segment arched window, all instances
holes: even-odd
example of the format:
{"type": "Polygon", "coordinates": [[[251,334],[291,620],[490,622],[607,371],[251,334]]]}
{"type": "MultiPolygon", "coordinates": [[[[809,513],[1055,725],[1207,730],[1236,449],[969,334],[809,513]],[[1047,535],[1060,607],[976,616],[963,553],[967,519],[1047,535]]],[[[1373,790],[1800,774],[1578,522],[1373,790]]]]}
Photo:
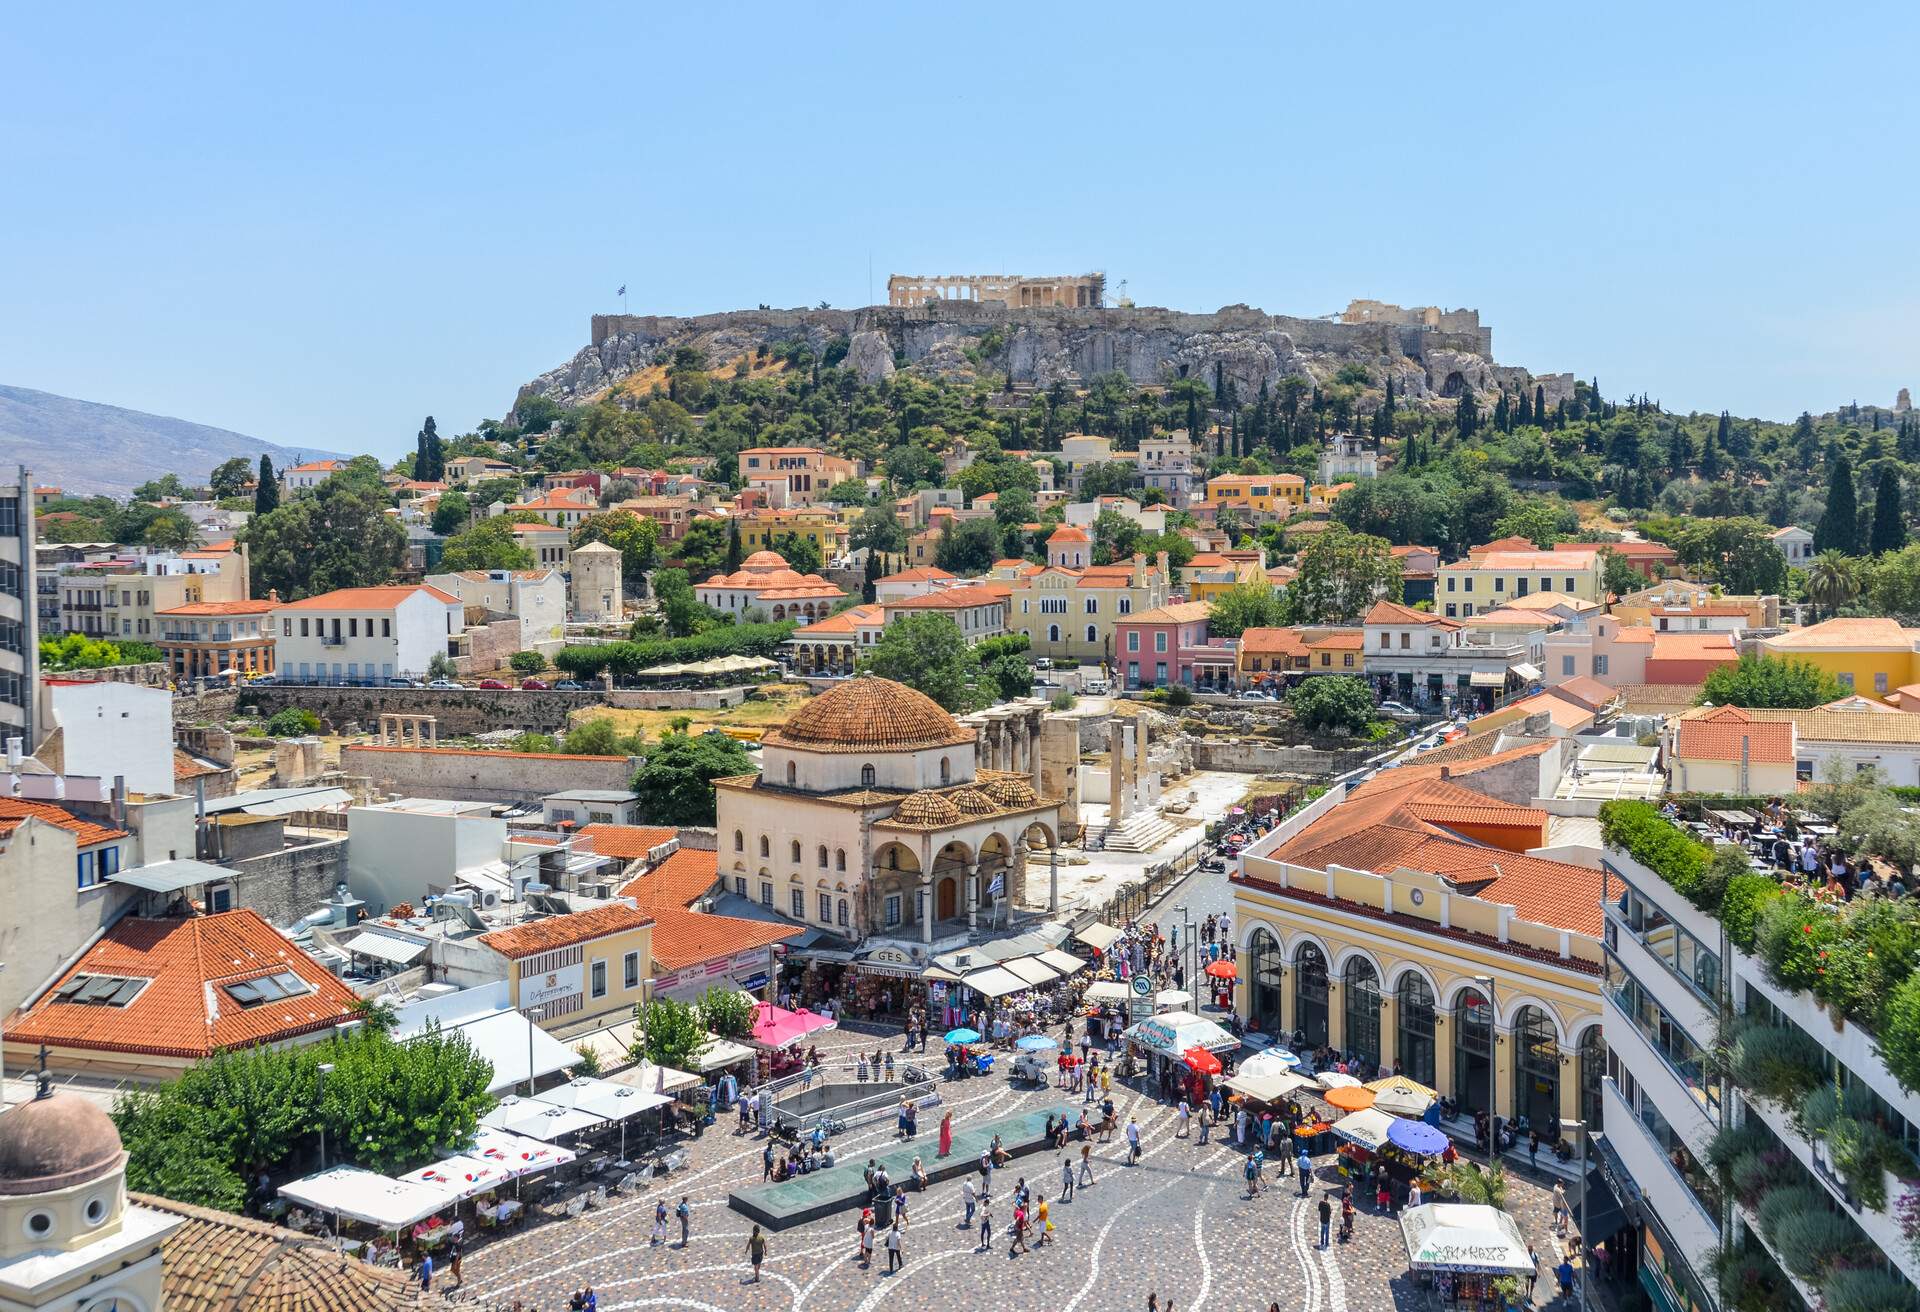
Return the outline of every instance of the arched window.
{"type": "Polygon", "coordinates": [[[802,852],[801,845],[797,839],[790,842],[790,861],[794,864],[799,864],[802,859],[802,852]]]}
{"type": "Polygon", "coordinates": [[[1051,643],[1058,643],[1060,638],[1060,630],[1058,624],[1050,624],[1048,627],[1048,641],[1051,643]]]}
{"type": "Polygon", "coordinates": [[[1513,1030],[1515,1084],[1513,1114],[1516,1118],[1524,1116],[1529,1127],[1547,1140],[1559,1138],[1559,1055],[1556,1030],[1550,1017],[1538,1006],[1525,1006],[1514,1016],[1513,1030]]]}
{"type": "Polygon", "coordinates": [[[1369,1066],[1378,1066],[1380,1057],[1380,999],[1378,974],[1371,962],[1363,958],[1356,957],[1349,961],[1343,971],[1345,1024],[1343,1046],[1348,1053],[1356,1055],[1369,1066]]]}
{"type": "Polygon", "coordinates": [[[824,845],[820,845],[817,850],[817,863],[818,867],[824,870],[828,867],[828,850],[824,845]]]}
{"type": "Polygon", "coordinates": [[[744,836],[741,830],[735,829],[733,837],[733,842],[734,850],[738,852],[744,852],[744,836]]]}
{"type": "Polygon", "coordinates": [[[1098,631],[1095,625],[1090,624],[1086,626],[1086,641],[1090,644],[1095,644],[1098,640],[1098,631]]]}
{"type": "Polygon", "coordinates": [[[846,853],[844,849],[836,849],[835,854],[835,868],[837,872],[845,872],[846,868],[846,853]]]}
{"type": "Polygon", "coordinates": [[[1413,970],[1402,975],[1397,988],[1397,1060],[1402,1072],[1414,1080],[1431,1087],[1435,1079],[1435,997],[1426,979],[1413,970]]]}
{"type": "Polygon", "coordinates": [[[849,924],[849,900],[843,897],[838,899],[837,908],[837,925],[844,927],[849,924]]]}
{"type": "Polygon", "coordinates": [[[766,858],[770,857],[770,841],[765,835],[761,835],[759,842],[759,853],[762,858],[766,858]]]}
{"type": "Polygon", "coordinates": [[[1490,1111],[1494,1019],[1492,1009],[1486,997],[1476,989],[1469,988],[1460,994],[1454,1006],[1454,1098],[1459,1107],[1468,1111],[1490,1111]]]}
{"type": "Polygon", "coordinates": [[[1586,1124],[1590,1132],[1603,1129],[1601,1083],[1605,1073],[1607,1050],[1600,1025],[1592,1025],[1583,1032],[1577,1050],[1579,1065],[1579,1116],[1586,1124]]]}
{"type": "Polygon", "coordinates": [[[1282,962],[1280,945],[1272,933],[1263,927],[1255,930],[1249,942],[1251,965],[1249,1003],[1250,1015],[1254,1028],[1270,1033],[1279,1033],[1282,1025],[1282,962]]]}
{"type": "Polygon", "coordinates": [[[1318,1048],[1327,1044],[1329,1035],[1328,990],[1327,962],[1319,948],[1311,942],[1303,942],[1296,950],[1294,963],[1296,995],[1295,1004],[1295,1029],[1303,1034],[1305,1046],[1318,1048]]]}
{"type": "Polygon", "coordinates": [[[862,765],[861,774],[861,783],[863,787],[872,788],[876,782],[876,768],[870,764],[862,765]]]}
{"type": "Polygon", "coordinates": [[[790,760],[786,765],[786,782],[789,787],[795,786],[797,782],[797,764],[790,760]]]}

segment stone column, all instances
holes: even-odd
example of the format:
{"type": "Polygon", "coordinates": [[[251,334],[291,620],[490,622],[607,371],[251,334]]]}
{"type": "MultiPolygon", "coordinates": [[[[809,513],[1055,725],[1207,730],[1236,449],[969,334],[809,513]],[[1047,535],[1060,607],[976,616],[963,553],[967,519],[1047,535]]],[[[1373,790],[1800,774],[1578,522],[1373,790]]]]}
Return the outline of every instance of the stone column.
{"type": "MultiPolygon", "coordinates": [[[[1030,782],[1036,796],[1044,796],[1043,784],[1045,747],[1045,709],[1036,709],[1033,713],[1033,718],[1029,739],[1029,760],[1030,782]]],[[[1077,731],[1076,727],[1076,754],[1073,760],[1077,761],[1077,731]]]]}
{"type": "Polygon", "coordinates": [[[1126,738],[1126,721],[1117,717],[1110,722],[1109,737],[1110,741],[1109,822],[1116,825],[1122,822],[1128,814],[1128,802],[1126,786],[1127,767],[1129,759],[1126,738]]]}
{"type": "Polygon", "coordinates": [[[977,931],[977,915],[979,903],[980,873],[979,863],[977,859],[967,866],[964,884],[968,927],[970,933],[977,931]]]}
{"type": "Polygon", "coordinates": [[[429,746],[437,749],[438,737],[437,716],[428,716],[426,720],[429,733],[429,746]]]}
{"type": "Polygon", "coordinates": [[[923,943],[930,944],[933,940],[933,914],[934,908],[932,875],[930,871],[922,880],[917,893],[923,943]]]}
{"type": "Polygon", "coordinates": [[[1058,844],[1057,841],[1049,846],[1049,914],[1057,913],[1059,888],[1058,844]]]}
{"type": "Polygon", "coordinates": [[[1008,767],[1010,771],[1022,771],[1030,768],[1031,742],[1028,725],[1028,717],[1023,707],[1011,722],[1013,749],[1008,767]]]}

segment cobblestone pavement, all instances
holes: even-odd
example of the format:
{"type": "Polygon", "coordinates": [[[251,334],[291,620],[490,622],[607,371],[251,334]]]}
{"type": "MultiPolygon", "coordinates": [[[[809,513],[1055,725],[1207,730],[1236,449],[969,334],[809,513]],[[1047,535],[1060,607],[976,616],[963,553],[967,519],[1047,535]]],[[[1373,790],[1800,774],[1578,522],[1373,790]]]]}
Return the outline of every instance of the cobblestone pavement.
{"type": "MultiPolygon", "coordinates": [[[[1243,1155],[1230,1145],[1175,1138],[1171,1109],[1133,1091],[1115,1089],[1119,1115],[1139,1118],[1146,1144],[1140,1164],[1127,1166],[1123,1137],[1094,1149],[1094,1183],[1058,1203],[1059,1159],[1045,1152],[1018,1158],[995,1182],[993,1247],[981,1252],[976,1231],[958,1229],[963,1200],[958,1179],[911,1197],[903,1271],[887,1275],[884,1251],[867,1271],[854,1258],[854,1213],[848,1212],[772,1234],[760,1284],[748,1284],[744,1248],[751,1224],[725,1204],[730,1188],[758,1180],[762,1139],[736,1135],[725,1117],[693,1145],[690,1166],[637,1196],[572,1220],[546,1221],[469,1249],[460,1293],[494,1305],[562,1312],[570,1292],[590,1283],[602,1312],[659,1307],[714,1312],[871,1312],[876,1309],[1039,1307],[1054,1312],[1144,1308],[1149,1290],[1178,1312],[1262,1312],[1273,1302],[1289,1312],[1358,1312],[1426,1307],[1425,1295],[1409,1280],[1397,1221],[1362,1210],[1351,1244],[1334,1246],[1318,1249],[1317,1198],[1335,1185],[1324,1165],[1310,1199],[1301,1200],[1294,1180],[1269,1178],[1257,1198],[1246,1197],[1243,1155]],[[1011,1184],[1021,1176],[1049,1200],[1056,1229],[1053,1242],[1023,1255],[1007,1253],[1011,1184]],[[654,1202],[663,1195],[670,1205],[690,1194],[694,1219],[688,1248],[648,1243],[654,1202]]],[[[1042,1101],[1059,1102],[1060,1091],[1019,1089],[998,1077],[946,1086],[957,1127],[998,1117],[1042,1101]]],[[[1510,1207],[1543,1254],[1549,1254],[1546,1193],[1516,1180],[1510,1207]]],[[[843,1160],[891,1143],[892,1121],[842,1134],[835,1144],[843,1160]]],[[[877,1043],[874,1037],[840,1031],[821,1047],[828,1057],[877,1043]]],[[[933,1134],[922,1134],[929,1156],[935,1149],[933,1134]]]]}

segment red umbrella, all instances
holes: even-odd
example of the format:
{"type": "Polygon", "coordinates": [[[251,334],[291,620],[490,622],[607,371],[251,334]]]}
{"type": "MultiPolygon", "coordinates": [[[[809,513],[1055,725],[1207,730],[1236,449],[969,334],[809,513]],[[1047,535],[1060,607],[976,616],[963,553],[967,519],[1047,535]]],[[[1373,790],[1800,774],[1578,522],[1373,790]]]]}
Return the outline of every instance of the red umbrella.
{"type": "Polygon", "coordinates": [[[1233,962],[1222,959],[1211,962],[1206,965],[1204,972],[1207,976],[1217,979],[1230,980],[1237,978],[1237,968],[1233,962]]]}
{"type": "Polygon", "coordinates": [[[1184,1051],[1183,1056],[1184,1063],[1196,1073],[1209,1076],[1219,1074],[1223,1068],[1221,1061],[1215,1055],[1203,1048],[1196,1046],[1184,1051]]]}

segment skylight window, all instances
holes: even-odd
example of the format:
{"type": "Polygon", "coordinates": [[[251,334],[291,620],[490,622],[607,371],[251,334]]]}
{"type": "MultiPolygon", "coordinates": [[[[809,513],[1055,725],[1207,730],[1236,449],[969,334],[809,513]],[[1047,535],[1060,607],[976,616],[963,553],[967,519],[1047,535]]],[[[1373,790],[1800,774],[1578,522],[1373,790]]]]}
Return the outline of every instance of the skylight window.
{"type": "Polygon", "coordinates": [[[294,972],[284,972],[223,985],[224,991],[244,1008],[250,1008],[313,992],[313,987],[294,972]]]}
{"type": "Polygon", "coordinates": [[[125,1007],[150,983],[150,979],[86,974],[76,974],[59,985],[52,994],[56,1000],[83,1005],[125,1007]]]}

